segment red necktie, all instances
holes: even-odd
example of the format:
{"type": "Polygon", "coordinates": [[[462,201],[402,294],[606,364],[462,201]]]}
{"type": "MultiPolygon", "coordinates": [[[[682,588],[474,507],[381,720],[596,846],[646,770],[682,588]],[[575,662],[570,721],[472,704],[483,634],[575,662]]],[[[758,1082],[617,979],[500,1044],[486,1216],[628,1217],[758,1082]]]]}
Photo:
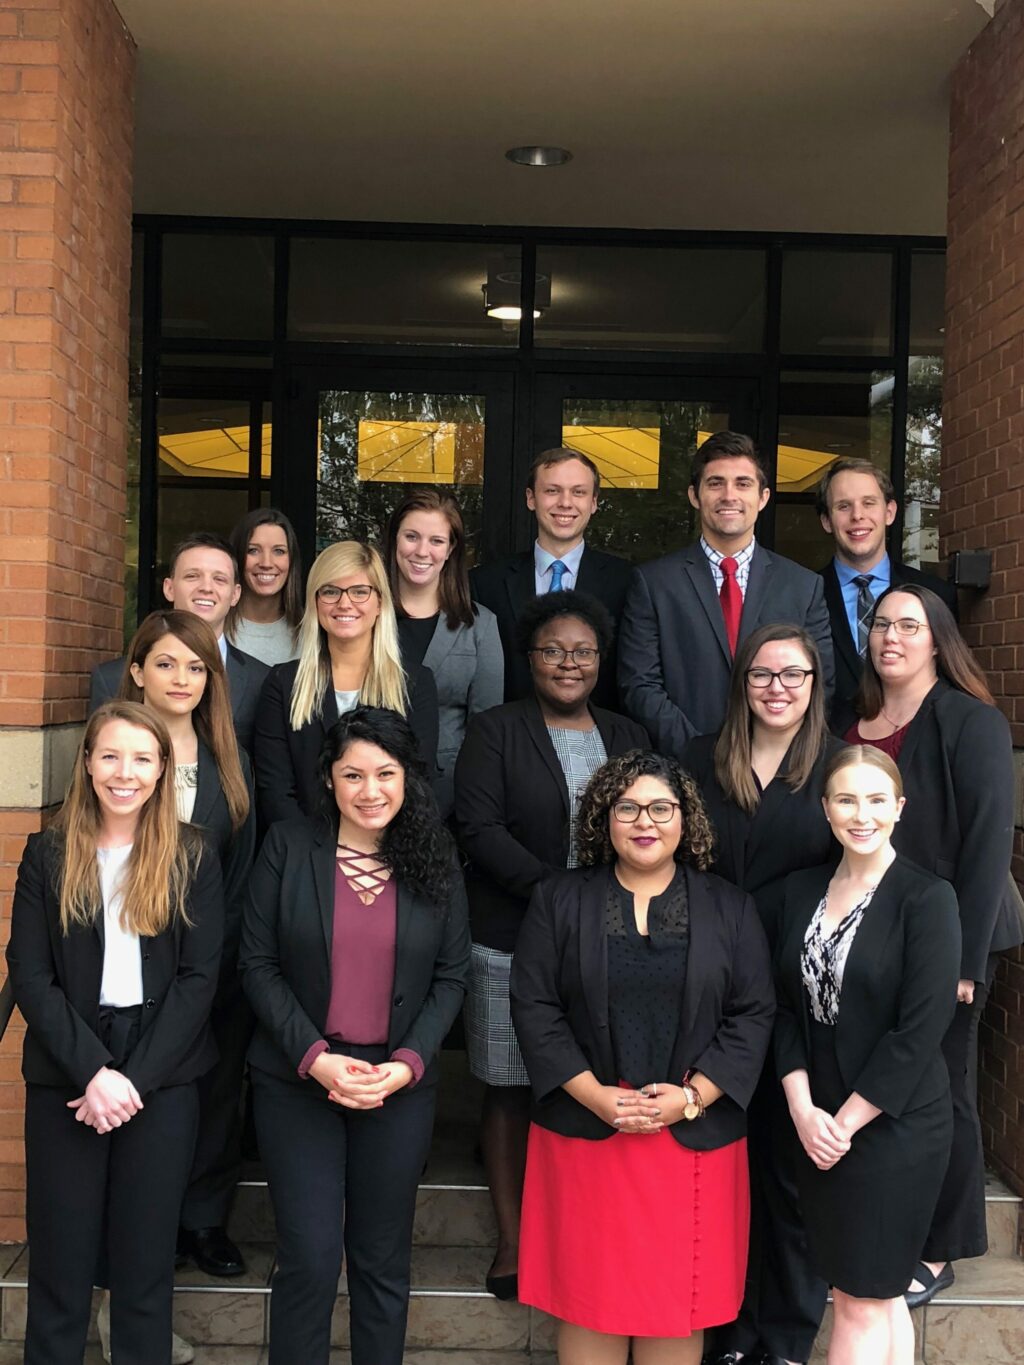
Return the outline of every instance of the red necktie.
{"type": "Polygon", "coordinates": [[[735,655],[743,603],[742,596],[736,576],[738,566],[736,558],[729,556],[722,559],[720,566],[723,576],[720,596],[727,636],[731,654],[735,655]]]}

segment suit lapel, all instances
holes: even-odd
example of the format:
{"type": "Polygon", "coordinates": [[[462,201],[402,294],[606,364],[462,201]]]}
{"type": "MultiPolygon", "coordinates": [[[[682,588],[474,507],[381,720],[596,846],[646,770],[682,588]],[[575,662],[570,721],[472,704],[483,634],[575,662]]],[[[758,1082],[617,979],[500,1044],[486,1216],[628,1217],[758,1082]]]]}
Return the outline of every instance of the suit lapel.
{"type": "Polygon", "coordinates": [[[506,588],[514,617],[518,617],[525,605],[536,596],[535,574],[533,552],[530,551],[513,562],[510,566],[506,582],[506,588]]]}
{"type": "Polygon", "coordinates": [[[778,773],[762,794],[758,807],[749,824],[744,857],[745,867],[751,863],[757,850],[765,843],[766,837],[772,833],[780,814],[784,815],[793,794],[783,778],[789,756],[788,751],[778,773]]]}
{"type": "Polygon", "coordinates": [[[441,612],[429,645],[422,660],[422,665],[436,674],[458,641],[467,629],[461,622],[454,631],[449,629],[443,612],[441,612]]]}
{"type": "Polygon", "coordinates": [[[822,572],[825,599],[830,619],[833,640],[837,649],[854,678],[859,678],[862,670],[862,662],[851,633],[842,592],[834,562],[830,562],[822,572]]]}
{"type": "Polygon", "coordinates": [[[580,892],[578,934],[580,978],[594,1037],[600,1050],[604,1074],[611,1075],[614,1069],[608,1014],[608,981],[605,918],[607,898],[612,892],[611,880],[614,875],[610,867],[603,867],[590,875],[580,892]]]}
{"type": "Polygon", "coordinates": [[[684,867],[689,913],[689,939],[684,989],[681,1037],[689,1037],[694,1028],[704,987],[709,977],[708,966],[712,951],[712,935],[715,918],[707,904],[710,894],[706,882],[701,874],[688,865],[684,867]]]}
{"type": "Polygon", "coordinates": [[[603,564],[585,544],[581,558],[576,586],[579,591],[587,592],[601,600],[601,583],[603,564]]]}
{"type": "Polygon", "coordinates": [[[217,797],[221,790],[219,774],[213,755],[203,742],[198,740],[198,775],[196,796],[191,823],[209,828],[210,821],[217,797]]]}
{"type": "MultiPolygon", "coordinates": [[[[699,543],[681,552],[683,559],[683,569],[691,582],[697,598],[703,608],[724,656],[731,669],[732,657],[729,648],[721,602],[717,593],[710,565],[699,543]]],[[[682,639],[676,642],[679,649],[685,651],[689,642],[682,639]]]]}
{"type": "Polygon", "coordinates": [[[925,723],[933,710],[936,702],[949,685],[939,678],[926,696],[909,725],[900,750],[897,766],[902,775],[909,770],[916,749],[925,727],[925,723]]]}
{"type": "Polygon", "coordinates": [[[568,791],[565,775],[559,762],[542,716],[539,705],[534,698],[528,698],[526,706],[527,731],[556,785],[567,817],[569,813],[569,804],[568,791]]]}
{"type": "Polygon", "coordinates": [[[335,882],[335,843],[326,832],[313,846],[309,854],[313,867],[314,882],[323,932],[327,962],[330,963],[333,943],[334,896],[335,882]]]}
{"type": "Polygon", "coordinates": [[[740,623],[738,643],[742,641],[758,627],[762,607],[768,595],[768,587],[772,572],[772,560],[770,555],[756,543],[751,560],[740,623]]]}

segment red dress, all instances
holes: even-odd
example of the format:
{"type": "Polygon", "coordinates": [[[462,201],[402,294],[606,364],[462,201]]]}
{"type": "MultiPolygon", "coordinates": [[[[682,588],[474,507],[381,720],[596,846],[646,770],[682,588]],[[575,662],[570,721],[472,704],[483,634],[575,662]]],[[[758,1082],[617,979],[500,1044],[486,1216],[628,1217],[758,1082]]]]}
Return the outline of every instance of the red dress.
{"type": "Polygon", "coordinates": [[[743,1297],[749,1229],[749,1192],[746,1138],[710,1152],[695,1152],[681,1146],[666,1128],[652,1135],[617,1133],[602,1141],[565,1137],[531,1124],[520,1236],[519,1300],[589,1330],[621,1336],[685,1337],[705,1327],[734,1321],[743,1297]]]}

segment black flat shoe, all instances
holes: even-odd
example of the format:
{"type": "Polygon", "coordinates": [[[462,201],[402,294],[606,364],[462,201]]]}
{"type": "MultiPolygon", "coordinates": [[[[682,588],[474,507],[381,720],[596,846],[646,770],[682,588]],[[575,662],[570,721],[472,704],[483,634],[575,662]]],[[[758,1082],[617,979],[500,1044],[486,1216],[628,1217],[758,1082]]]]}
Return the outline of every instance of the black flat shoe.
{"type": "MultiPolygon", "coordinates": [[[[229,1237],[223,1227],[210,1227],[184,1233],[188,1252],[198,1268],[205,1273],[216,1277],[233,1278],[245,1273],[245,1262],[239,1249],[229,1237]]],[[[183,1244],[179,1238],[179,1250],[183,1244]]]]}
{"type": "Polygon", "coordinates": [[[485,1286],[488,1292],[498,1299],[505,1301],[515,1301],[518,1296],[518,1273],[513,1273],[499,1275],[488,1274],[485,1279],[485,1286]]]}
{"type": "Polygon", "coordinates": [[[956,1281],[952,1263],[948,1262],[936,1277],[925,1264],[919,1263],[912,1278],[922,1283],[923,1289],[916,1291],[907,1290],[904,1296],[908,1308],[912,1309],[929,1303],[937,1293],[951,1286],[956,1281]]]}

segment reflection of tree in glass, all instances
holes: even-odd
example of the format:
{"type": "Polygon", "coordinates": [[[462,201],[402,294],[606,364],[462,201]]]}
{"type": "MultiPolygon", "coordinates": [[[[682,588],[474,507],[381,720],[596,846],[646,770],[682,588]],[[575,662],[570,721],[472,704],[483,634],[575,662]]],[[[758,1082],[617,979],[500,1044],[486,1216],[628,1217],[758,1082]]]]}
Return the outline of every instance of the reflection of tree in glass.
{"type": "Polygon", "coordinates": [[[603,472],[598,510],[587,531],[588,543],[636,562],[644,562],[694,542],[699,532],[696,513],[686,495],[699,431],[716,431],[728,425],[726,416],[714,413],[710,404],[675,402],[652,403],[645,400],[567,398],[563,405],[563,423],[565,427],[659,430],[658,481],[656,489],[609,485],[609,478],[629,478],[615,457],[614,439],[609,442],[606,458],[597,453],[597,461],[603,472]]]}
{"type": "Polygon", "coordinates": [[[904,557],[912,564],[936,562],[938,558],[938,517],[942,414],[943,357],[939,356],[914,356],[909,360],[904,520],[904,557]]]}
{"type": "MultiPolygon", "coordinates": [[[[320,436],[317,502],[317,551],[338,540],[356,539],[381,544],[384,525],[392,509],[414,487],[422,485],[451,492],[460,502],[471,548],[479,534],[482,508],[482,482],[485,400],[482,396],[331,390],[320,394],[320,436]],[[453,482],[441,483],[424,479],[403,481],[380,477],[388,466],[377,468],[378,478],[359,477],[360,422],[380,424],[415,422],[455,425],[455,466],[453,482]]],[[[394,459],[401,460],[419,447],[415,432],[394,459]]]]}

